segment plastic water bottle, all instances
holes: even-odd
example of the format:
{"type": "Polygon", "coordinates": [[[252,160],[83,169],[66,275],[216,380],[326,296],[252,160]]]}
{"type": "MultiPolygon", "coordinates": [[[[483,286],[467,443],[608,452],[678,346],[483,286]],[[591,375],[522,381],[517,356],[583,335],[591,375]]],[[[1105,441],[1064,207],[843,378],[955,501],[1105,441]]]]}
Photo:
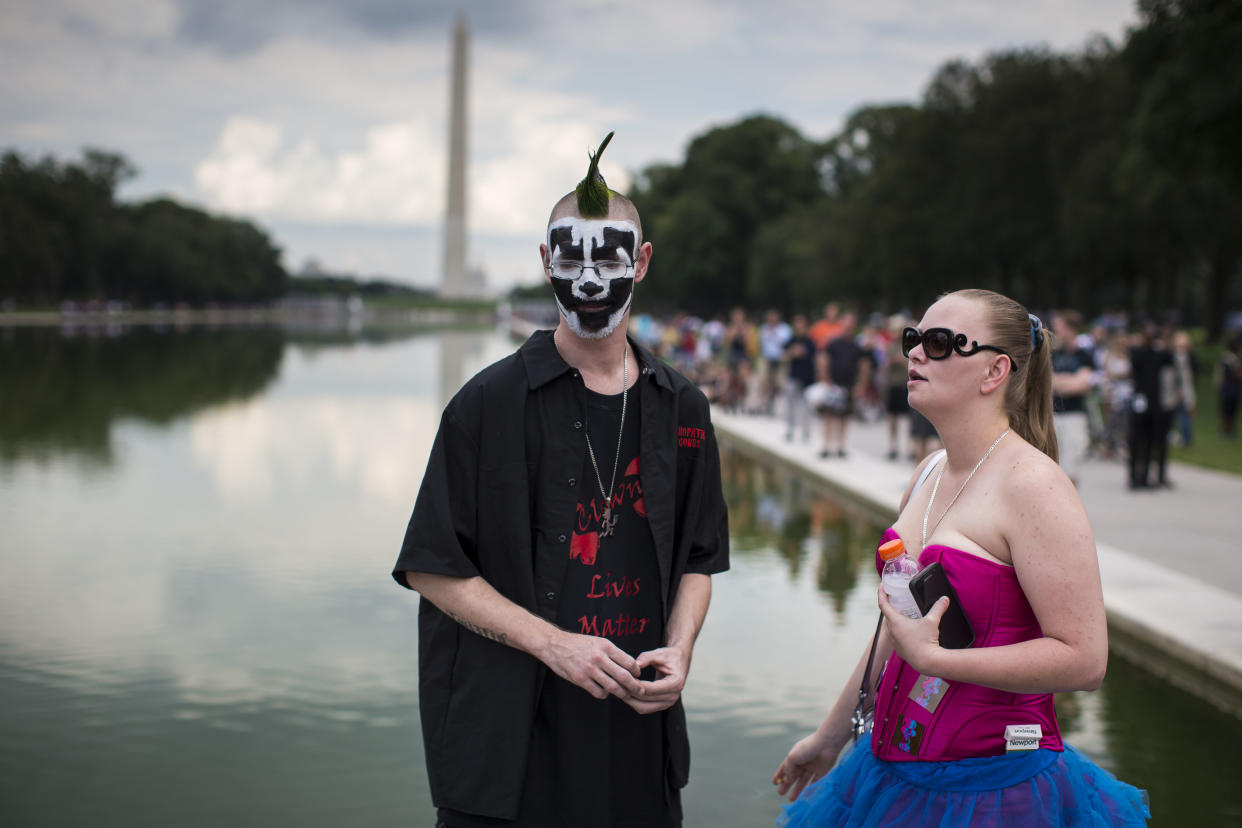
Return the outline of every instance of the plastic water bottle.
{"type": "Polygon", "coordinates": [[[881,545],[878,550],[881,557],[885,562],[881,577],[883,588],[893,606],[904,615],[913,619],[920,619],[922,615],[909,588],[910,579],[919,571],[917,565],[907,554],[903,541],[898,538],[889,541],[881,545]]]}

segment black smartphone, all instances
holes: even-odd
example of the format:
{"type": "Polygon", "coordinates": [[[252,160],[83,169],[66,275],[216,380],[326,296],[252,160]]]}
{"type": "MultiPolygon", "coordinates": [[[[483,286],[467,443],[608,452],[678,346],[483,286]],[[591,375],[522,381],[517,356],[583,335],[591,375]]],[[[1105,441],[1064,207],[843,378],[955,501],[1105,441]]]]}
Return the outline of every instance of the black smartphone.
{"type": "Polygon", "coordinates": [[[934,562],[923,569],[910,579],[909,587],[921,612],[925,615],[940,597],[947,595],[950,600],[950,604],[941,620],[939,628],[939,640],[942,647],[952,649],[962,649],[971,646],[975,637],[969,622],[962,608],[958,597],[943,568],[938,562],[934,562]]]}

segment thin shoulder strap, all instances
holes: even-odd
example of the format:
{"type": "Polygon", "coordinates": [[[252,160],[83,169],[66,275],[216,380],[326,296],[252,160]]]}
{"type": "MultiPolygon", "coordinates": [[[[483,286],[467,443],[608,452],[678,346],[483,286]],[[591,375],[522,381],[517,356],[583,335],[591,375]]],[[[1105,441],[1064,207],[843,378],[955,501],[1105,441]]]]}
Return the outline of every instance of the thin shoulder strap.
{"type": "Polygon", "coordinates": [[[878,644],[878,637],[884,616],[880,613],[864,672],[858,693],[858,698],[854,712],[851,718],[852,733],[855,744],[867,729],[865,712],[870,691],[868,685],[878,644]]]}
{"type": "Polygon", "coordinates": [[[915,484],[910,492],[911,496],[921,488],[928,478],[933,470],[947,454],[947,450],[941,449],[934,454],[925,466],[915,484]]]}

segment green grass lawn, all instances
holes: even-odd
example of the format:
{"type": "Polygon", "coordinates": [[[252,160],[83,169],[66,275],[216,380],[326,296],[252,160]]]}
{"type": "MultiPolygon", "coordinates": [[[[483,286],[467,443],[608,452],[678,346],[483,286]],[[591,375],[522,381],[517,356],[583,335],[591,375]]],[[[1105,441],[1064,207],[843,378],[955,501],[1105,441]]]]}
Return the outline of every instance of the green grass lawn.
{"type": "Polygon", "coordinates": [[[1170,446],[1170,459],[1242,475],[1242,438],[1225,439],[1220,433],[1219,404],[1216,390],[1212,384],[1212,372],[1220,352],[1219,348],[1201,348],[1195,354],[1200,360],[1199,374],[1196,383],[1197,406],[1193,421],[1193,440],[1190,446],[1170,446]]]}

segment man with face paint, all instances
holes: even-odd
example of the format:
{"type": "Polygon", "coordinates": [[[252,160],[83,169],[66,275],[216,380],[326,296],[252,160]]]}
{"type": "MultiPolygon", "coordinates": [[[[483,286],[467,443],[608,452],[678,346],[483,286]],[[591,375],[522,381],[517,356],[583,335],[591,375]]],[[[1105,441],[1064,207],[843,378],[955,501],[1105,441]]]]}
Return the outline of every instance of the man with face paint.
{"type": "Polygon", "coordinates": [[[604,139],[579,187],[554,205],[539,256],[561,316],[556,330],[535,332],[518,351],[471,378],[446,407],[393,577],[420,593],[419,698],[429,780],[439,825],[460,828],[501,825],[546,828],[671,828],[681,825],[680,789],[688,779],[689,751],[681,694],[712,591],[710,576],[728,567],[728,532],[716,444],[705,397],[695,386],[626,337],[635,287],[645,278],[652,254],[633,203],[608,188],[596,170],[604,139]]]}
{"type": "Polygon", "coordinates": [[[549,222],[548,243],[541,246],[541,252],[558,307],[568,329],[579,338],[590,340],[606,340],[616,332],[623,321],[628,320],[635,283],[644,277],[651,254],[651,245],[641,243],[637,214],[630,202],[619,197],[612,200],[616,205],[607,217],[600,219],[584,219],[576,214],[576,199],[568,197],[555,207],[549,222]]]}

